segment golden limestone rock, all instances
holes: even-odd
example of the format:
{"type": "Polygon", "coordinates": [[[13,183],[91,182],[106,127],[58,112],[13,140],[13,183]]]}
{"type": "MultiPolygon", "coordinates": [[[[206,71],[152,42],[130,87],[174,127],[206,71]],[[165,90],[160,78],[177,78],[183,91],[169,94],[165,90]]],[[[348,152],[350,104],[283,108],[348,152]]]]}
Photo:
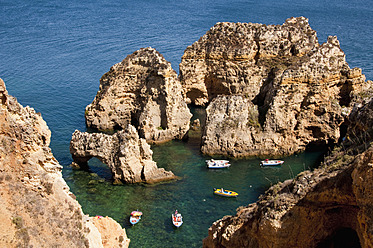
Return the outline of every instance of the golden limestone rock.
{"type": "Polygon", "coordinates": [[[283,25],[269,25],[246,23],[218,23],[197,41],[186,49],[180,65],[180,77],[187,102],[197,105],[208,105],[206,125],[202,139],[202,152],[209,155],[217,154],[236,157],[268,155],[275,156],[284,156],[303,151],[308,147],[329,145],[337,142],[341,136],[341,131],[347,123],[346,118],[355,104],[363,101],[362,96],[368,96],[372,89],[373,81],[366,81],[359,68],[350,69],[336,37],[330,36],[325,43],[319,45],[315,30],[311,29],[306,17],[288,18],[283,25]]]}
{"type": "MultiPolygon", "coordinates": [[[[62,167],[54,157],[49,146],[51,133],[40,113],[36,113],[34,108],[21,106],[13,96],[9,96],[4,83],[0,78],[0,143],[0,208],[1,212],[0,223],[0,247],[109,247],[102,244],[101,232],[90,222],[89,217],[85,215],[75,197],[69,190],[68,186],[62,177],[61,171],[62,167]]],[[[129,242],[124,231],[120,234],[125,238],[125,243],[128,247],[129,242]]]]}
{"type": "Polygon", "coordinates": [[[113,175],[114,180],[126,183],[136,183],[141,182],[152,183],[162,181],[175,179],[177,177],[170,171],[166,171],[162,168],[158,168],[152,157],[152,152],[149,145],[144,139],[140,138],[136,130],[132,125],[128,125],[126,129],[119,131],[112,135],[100,133],[95,133],[81,132],[77,130],[73,133],[70,143],[70,152],[75,163],[82,167],[88,167],[87,161],[94,156],[104,163],[108,165],[113,175]]]}
{"type": "Polygon", "coordinates": [[[86,107],[85,116],[87,126],[103,131],[112,130],[120,130],[126,128],[128,124],[134,125],[137,129],[141,138],[145,138],[149,143],[162,142],[174,139],[182,139],[189,129],[189,125],[191,114],[186,104],[182,94],[182,89],[176,73],[172,68],[170,63],[164,59],[162,55],[153,48],[143,48],[126,57],[122,62],[113,65],[109,72],[103,75],[100,81],[100,88],[93,102],[86,107]]]}

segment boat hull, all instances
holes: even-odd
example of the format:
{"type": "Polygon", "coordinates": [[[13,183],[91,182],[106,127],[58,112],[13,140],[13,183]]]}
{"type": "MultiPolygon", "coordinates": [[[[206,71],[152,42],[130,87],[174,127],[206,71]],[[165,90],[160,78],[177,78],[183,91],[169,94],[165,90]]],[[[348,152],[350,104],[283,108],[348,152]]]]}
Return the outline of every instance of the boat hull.
{"type": "Polygon", "coordinates": [[[178,228],[179,227],[183,224],[182,216],[181,215],[176,217],[173,213],[172,215],[172,222],[174,226],[178,228]]]}
{"type": "Polygon", "coordinates": [[[233,191],[227,190],[222,191],[221,189],[215,189],[214,192],[215,196],[216,195],[227,197],[237,197],[238,195],[239,194],[233,191]]]}
{"type": "Polygon", "coordinates": [[[130,218],[130,222],[133,226],[134,225],[136,224],[140,221],[141,217],[137,218],[132,216],[130,218]]]}
{"type": "Polygon", "coordinates": [[[210,169],[219,169],[226,168],[230,167],[230,164],[207,164],[207,167],[210,169]]]}
{"type": "Polygon", "coordinates": [[[173,220],[173,225],[178,228],[179,227],[183,224],[182,220],[181,222],[174,222],[173,220]]]}
{"type": "Polygon", "coordinates": [[[228,160],[206,160],[207,166],[210,169],[217,169],[226,168],[230,167],[230,165],[228,160]]]}
{"type": "Polygon", "coordinates": [[[264,166],[279,166],[283,164],[284,162],[285,161],[277,160],[270,160],[268,161],[261,161],[261,165],[264,166]]]}

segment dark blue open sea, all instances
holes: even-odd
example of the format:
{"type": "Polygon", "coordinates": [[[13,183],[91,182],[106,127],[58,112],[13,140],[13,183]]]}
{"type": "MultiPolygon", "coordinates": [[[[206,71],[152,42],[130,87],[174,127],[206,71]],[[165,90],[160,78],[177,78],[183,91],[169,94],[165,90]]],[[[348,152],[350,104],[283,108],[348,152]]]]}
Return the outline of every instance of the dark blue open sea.
{"type": "MultiPolygon", "coordinates": [[[[312,28],[317,31],[320,42],[325,42],[329,35],[337,35],[350,67],[361,67],[368,80],[373,78],[373,3],[367,0],[284,0],[249,1],[204,0],[170,1],[166,0],[86,1],[0,0],[0,77],[5,81],[8,91],[24,106],[29,105],[41,112],[52,132],[51,147],[55,156],[64,167],[63,175],[87,214],[110,216],[119,222],[126,230],[131,242],[130,247],[201,247],[203,238],[207,236],[209,228],[214,221],[226,215],[234,214],[237,207],[254,202],[270,185],[292,177],[302,170],[314,167],[320,154],[309,152],[286,158],[286,163],[280,168],[259,168],[259,159],[245,160],[233,160],[231,169],[209,172],[205,167],[204,158],[199,151],[199,137],[192,133],[188,142],[175,141],[153,147],[154,157],[159,166],[172,171],[183,179],[174,182],[151,185],[113,186],[109,170],[95,159],[90,162],[91,171],[72,170],[69,166],[72,160],[69,151],[69,141],[75,128],[85,132],[84,109],[93,99],[99,87],[99,79],[113,65],[140,48],[150,46],[156,48],[172,65],[177,72],[184,49],[198,39],[217,22],[225,21],[238,22],[256,22],[268,24],[282,24],[287,17],[306,16],[312,28]],[[236,191],[241,195],[235,199],[220,198],[212,194],[213,187],[223,187],[236,191]],[[170,215],[175,208],[184,215],[184,225],[177,231],[171,226],[170,215]],[[128,214],[137,208],[145,214],[139,224],[129,227],[128,214]]],[[[192,109],[196,116],[201,114],[201,109],[192,109]]]]}

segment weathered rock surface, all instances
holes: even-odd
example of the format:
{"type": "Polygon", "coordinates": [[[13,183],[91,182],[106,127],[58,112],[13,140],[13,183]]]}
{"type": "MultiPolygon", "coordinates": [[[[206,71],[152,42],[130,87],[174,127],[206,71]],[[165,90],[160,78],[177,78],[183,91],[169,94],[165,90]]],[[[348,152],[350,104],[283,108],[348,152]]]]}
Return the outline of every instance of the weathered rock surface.
{"type": "Polygon", "coordinates": [[[180,77],[189,102],[199,105],[205,105],[210,103],[202,146],[202,151],[207,154],[219,154],[231,156],[256,156],[261,155],[284,156],[305,150],[307,146],[332,144],[337,142],[340,137],[340,128],[355,103],[361,101],[361,96],[372,89],[373,82],[367,81],[359,68],[350,69],[336,37],[329,37],[326,43],[319,45],[315,31],[311,29],[305,17],[287,19],[283,25],[267,25],[247,23],[218,23],[196,42],[185,50],[180,67],[180,77]],[[255,128],[249,124],[255,115],[255,128]],[[240,115],[240,111],[244,111],[244,116],[252,115],[247,119],[240,115]],[[223,123],[233,125],[229,131],[223,123]]]}
{"type": "Polygon", "coordinates": [[[180,66],[181,81],[186,91],[187,100],[197,105],[204,105],[218,95],[244,94],[252,100],[258,95],[266,79],[270,80],[274,70],[279,68],[283,70],[301,57],[319,46],[315,30],[311,29],[306,18],[290,18],[281,26],[247,23],[232,23],[224,22],[218,23],[196,42],[185,50],[180,66]]]}
{"type": "MultiPolygon", "coordinates": [[[[54,157],[49,147],[51,133],[41,115],[28,106],[22,107],[13,96],[8,95],[4,82],[0,79],[0,194],[0,247],[109,247],[103,245],[100,232],[83,213],[81,207],[69,189],[61,174],[62,167],[54,157]]],[[[114,239],[123,236],[126,241],[121,243],[126,248],[129,243],[124,228],[122,231],[115,234],[110,238],[114,239]]]]}
{"type": "Polygon", "coordinates": [[[139,138],[137,131],[132,125],[128,125],[126,129],[118,132],[112,135],[100,133],[93,133],[81,132],[77,130],[73,133],[70,145],[70,152],[72,155],[74,161],[81,166],[86,166],[89,159],[95,157],[109,166],[115,180],[127,183],[134,183],[143,182],[150,183],[167,180],[176,179],[175,175],[171,171],[166,171],[162,168],[158,168],[156,164],[152,159],[152,152],[145,139],[139,138]]]}
{"type": "Polygon", "coordinates": [[[125,129],[129,123],[133,125],[139,130],[140,137],[144,138],[149,142],[160,142],[175,139],[182,139],[189,129],[189,123],[191,114],[186,104],[182,94],[182,89],[176,73],[172,68],[170,63],[164,59],[164,57],[153,48],[143,48],[126,57],[122,62],[113,66],[110,71],[103,75],[100,81],[100,89],[92,103],[86,107],[86,120],[87,126],[102,130],[125,129]]]}
{"type": "Polygon", "coordinates": [[[121,248],[128,247],[128,245],[130,241],[125,234],[124,236],[123,234],[123,230],[119,224],[115,221],[109,217],[105,216],[107,217],[95,216],[97,217],[92,217],[90,218],[94,225],[99,231],[101,234],[102,243],[104,247],[113,248],[121,248]]]}
{"type": "Polygon", "coordinates": [[[334,247],[373,247],[373,217],[372,213],[373,191],[373,154],[372,139],[373,127],[371,123],[373,116],[373,99],[359,108],[354,109],[349,118],[350,122],[346,138],[342,146],[337,146],[326,159],[322,167],[313,171],[302,172],[296,179],[283,182],[273,186],[260,198],[258,202],[238,209],[236,216],[227,216],[213,224],[209,231],[209,235],[203,242],[203,247],[334,247]]]}

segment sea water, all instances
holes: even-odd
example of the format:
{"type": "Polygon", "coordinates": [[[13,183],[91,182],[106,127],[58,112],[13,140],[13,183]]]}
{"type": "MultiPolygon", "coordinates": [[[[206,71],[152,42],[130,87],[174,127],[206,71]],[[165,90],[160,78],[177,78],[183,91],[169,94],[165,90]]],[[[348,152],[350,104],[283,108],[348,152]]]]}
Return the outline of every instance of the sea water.
{"type": "MultiPolygon", "coordinates": [[[[312,28],[317,31],[319,42],[325,42],[329,35],[337,35],[350,67],[361,67],[368,80],[373,80],[373,28],[372,24],[373,8],[370,1],[356,0],[338,0],[266,1],[192,0],[186,1],[148,0],[106,1],[55,1],[0,0],[0,77],[5,81],[8,91],[24,106],[29,105],[41,112],[52,132],[51,148],[55,156],[64,167],[63,176],[87,214],[109,216],[118,221],[126,230],[131,242],[130,247],[201,247],[203,238],[207,236],[208,229],[214,221],[226,215],[234,214],[237,207],[251,204],[271,185],[289,178],[294,178],[300,171],[317,166],[321,152],[309,152],[285,158],[284,166],[273,168],[260,168],[258,159],[232,160],[230,169],[218,170],[207,170],[204,161],[209,158],[202,155],[199,150],[199,134],[191,131],[189,141],[174,141],[152,147],[154,153],[153,157],[159,166],[173,171],[181,180],[166,183],[114,186],[109,169],[97,160],[91,159],[89,171],[73,170],[69,165],[72,160],[69,151],[69,142],[75,129],[85,131],[84,109],[93,99],[99,87],[99,79],[110,67],[141,47],[154,47],[170,62],[177,72],[185,48],[197,40],[216,23],[224,21],[281,24],[288,18],[294,16],[306,16],[312,28]],[[237,198],[229,199],[213,195],[213,187],[223,187],[240,193],[237,198]],[[172,228],[171,215],[176,208],[184,217],[184,225],[178,229],[172,228]],[[128,220],[130,212],[137,209],[145,213],[140,222],[132,227],[128,220]]],[[[193,109],[195,119],[202,110],[193,109]]]]}

